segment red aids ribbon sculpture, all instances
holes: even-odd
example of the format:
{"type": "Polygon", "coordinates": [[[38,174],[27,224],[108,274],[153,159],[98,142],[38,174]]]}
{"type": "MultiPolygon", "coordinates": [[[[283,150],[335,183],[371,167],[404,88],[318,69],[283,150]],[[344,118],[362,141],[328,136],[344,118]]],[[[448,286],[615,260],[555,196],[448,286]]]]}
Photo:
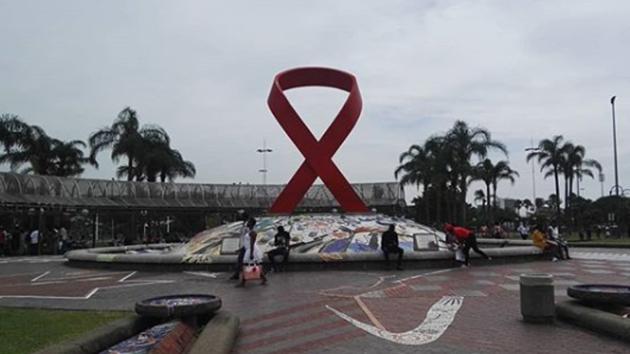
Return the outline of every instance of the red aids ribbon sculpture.
{"type": "Polygon", "coordinates": [[[332,160],[333,156],[354,127],[360,115],[362,102],[356,78],[351,74],[338,70],[327,68],[308,67],[293,69],[279,73],[275,78],[268,99],[268,105],[271,111],[283,129],[302,154],[305,160],[275,201],[270,210],[271,213],[292,213],[315,180],[319,176],[342,207],[347,212],[367,212],[368,208],[360,198],[332,160]],[[322,86],[336,88],[349,92],[349,96],[334,120],[319,141],[313,135],[289,102],[283,91],[294,88],[307,86],[322,86]]]}

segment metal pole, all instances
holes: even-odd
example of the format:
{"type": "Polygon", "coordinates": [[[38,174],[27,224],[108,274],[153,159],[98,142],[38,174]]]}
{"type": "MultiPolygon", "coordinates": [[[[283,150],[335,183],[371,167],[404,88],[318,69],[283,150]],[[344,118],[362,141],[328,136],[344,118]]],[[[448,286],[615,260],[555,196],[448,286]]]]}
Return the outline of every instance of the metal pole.
{"type": "MultiPolygon", "coordinates": [[[[532,159],[532,186],[533,198],[532,202],[534,206],[534,209],[536,209],[536,189],[535,168],[535,159],[532,159]]],[[[526,152],[532,151],[536,151],[540,150],[538,148],[534,146],[533,139],[531,139],[531,147],[525,149],[526,152]]]]}
{"type": "Polygon", "coordinates": [[[619,197],[619,190],[618,171],[617,152],[616,129],[615,107],[615,103],[616,95],[611,98],[612,113],[613,125],[613,132],[614,154],[614,162],[615,184],[615,195],[619,197]]]}
{"type": "Polygon", "coordinates": [[[577,196],[579,199],[580,195],[580,178],[578,175],[576,179],[577,187],[577,196]]]}
{"type": "Polygon", "coordinates": [[[605,176],[602,172],[601,174],[600,172],[599,177],[601,192],[601,197],[604,197],[604,186],[605,176]]]}
{"type": "Polygon", "coordinates": [[[264,138],[263,141],[263,147],[257,150],[258,153],[262,153],[263,161],[263,168],[258,171],[262,173],[262,184],[266,186],[266,177],[267,173],[266,160],[266,155],[268,152],[272,152],[273,150],[266,147],[266,142],[264,138]]]}

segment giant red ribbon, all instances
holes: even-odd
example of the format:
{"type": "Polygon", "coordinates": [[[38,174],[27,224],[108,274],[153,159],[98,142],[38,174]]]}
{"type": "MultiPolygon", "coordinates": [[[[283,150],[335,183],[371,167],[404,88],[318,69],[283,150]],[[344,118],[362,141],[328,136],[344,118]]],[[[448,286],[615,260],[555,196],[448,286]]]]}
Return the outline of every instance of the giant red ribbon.
{"type": "Polygon", "coordinates": [[[369,210],[331,159],[351,131],[358,120],[362,106],[362,101],[356,79],[352,74],[333,69],[311,67],[313,68],[297,68],[282,72],[275,77],[268,100],[268,106],[280,125],[302,154],[305,160],[275,201],[270,210],[273,213],[291,213],[302,199],[318,175],[346,212],[365,212],[369,210]],[[349,92],[349,96],[334,120],[319,141],[313,135],[289,102],[283,91],[289,89],[306,86],[322,86],[336,88],[349,92]]]}

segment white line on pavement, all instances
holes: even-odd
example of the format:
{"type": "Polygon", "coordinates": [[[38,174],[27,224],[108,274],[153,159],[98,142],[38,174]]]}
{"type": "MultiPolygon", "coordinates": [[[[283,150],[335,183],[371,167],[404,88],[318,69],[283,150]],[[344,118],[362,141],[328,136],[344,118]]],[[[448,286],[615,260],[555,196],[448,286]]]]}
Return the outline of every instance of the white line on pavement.
{"type": "Polygon", "coordinates": [[[46,272],[42,274],[35,278],[31,279],[31,282],[34,282],[42,278],[43,277],[44,277],[50,273],[50,271],[46,271],[46,272]]]}

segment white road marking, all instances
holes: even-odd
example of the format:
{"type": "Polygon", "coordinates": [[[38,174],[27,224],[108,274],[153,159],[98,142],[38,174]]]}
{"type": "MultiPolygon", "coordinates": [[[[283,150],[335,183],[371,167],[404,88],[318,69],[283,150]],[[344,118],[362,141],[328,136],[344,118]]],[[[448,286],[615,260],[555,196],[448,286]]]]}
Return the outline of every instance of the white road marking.
{"type": "Polygon", "coordinates": [[[35,282],[43,277],[44,277],[50,273],[50,271],[47,271],[45,272],[37,277],[36,277],[32,279],[31,278],[31,282],[35,282]]]}
{"type": "Polygon", "coordinates": [[[591,260],[612,261],[630,261],[630,254],[611,253],[603,252],[588,252],[574,251],[570,254],[573,258],[583,260],[591,260]]]}
{"type": "Polygon", "coordinates": [[[355,326],[373,335],[392,342],[405,345],[421,345],[433,342],[439,338],[449,327],[463,303],[463,297],[459,296],[444,296],[430,308],[424,321],[418,326],[410,331],[399,333],[392,332],[359,321],[327,305],[325,306],[338,316],[355,326]]]}
{"type": "Polygon", "coordinates": [[[135,272],[132,272],[126,276],[119,280],[119,282],[123,282],[125,281],[137,273],[137,271],[133,271],[135,272]]]}
{"type": "Polygon", "coordinates": [[[192,275],[210,278],[214,278],[216,279],[219,273],[202,272],[184,271],[183,273],[187,274],[192,275]]]}
{"type": "MultiPolygon", "coordinates": [[[[125,275],[125,276],[118,280],[118,282],[123,284],[93,288],[86,296],[52,296],[30,295],[14,295],[0,296],[0,299],[7,298],[19,298],[40,299],[63,300],[88,300],[100,290],[112,289],[148,285],[176,283],[176,280],[130,280],[128,279],[138,272],[134,271],[125,275]]],[[[59,278],[42,281],[40,280],[50,273],[50,270],[33,279],[31,286],[54,284],[59,283],[68,283],[64,278],[59,278]]],[[[92,275],[92,278],[79,279],[75,276],[67,278],[70,280],[81,281],[104,280],[106,277],[101,277],[97,278],[93,277],[94,274],[85,274],[84,277],[92,275]]],[[[109,273],[111,275],[120,273],[119,271],[114,273],[109,273]]],[[[111,278],[111,276],[106,278],[111,278]]]]}
{"type": "Polygon", "coordinates": [[[448,269],[438,270],[436,271],[420,274],[404,278],[394,281],[394,283],[402,283],[406,281],[414,279],[428,276],[433,275],[440,274],[452,271],[453,269],[454,268],[450,268],[448,269]]]}

